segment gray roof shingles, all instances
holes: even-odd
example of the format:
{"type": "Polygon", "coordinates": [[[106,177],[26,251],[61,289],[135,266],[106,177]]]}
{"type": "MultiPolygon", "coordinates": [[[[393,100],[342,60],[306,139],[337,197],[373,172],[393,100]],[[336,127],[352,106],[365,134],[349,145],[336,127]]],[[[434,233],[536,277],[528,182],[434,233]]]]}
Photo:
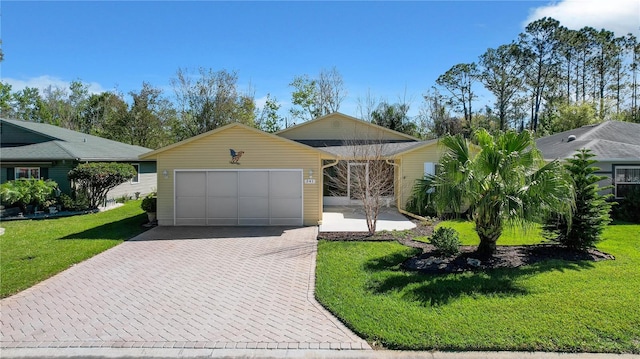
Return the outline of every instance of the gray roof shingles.
{"type": "Polygon", "coordinates": [[[583,148],[590,149],[595,156],[594,159],[601,161],[613,160],[620,161],[640,161],[640,124],[618,121],[607,121],[596,125],[590,125],[544,137],[540,138],[536,141],[537,148],[542,152],[544,158],[548,160],[572,158],[576,151],[583,148]],[[576,136],[575,140],[569,142],[567,138],[571,135],[576,136]]]}
{"type": "Polygon", "coordinates": [[[419,141],[394,143],[374,144],[370,145],[334,146],[322,147],[321,149],[327,152],[343,158],[354,158],[363,156],[376,154],[379,152],[382,157],[392,157],[397,154],[411,150],[436,141],[437,140],[432,140],[428,141],[419,141]]]}
{"type": "Polygon", "coordinates": [[[138,156],[152,150],[139,146],[131,145],[47,124],[5,119],[0,119],[3,122],[51,137],[52,141],[15,147],[4,147],[0,149],[0,158],[4,161],[47,160],[56,160],[67,159],[83,161],[138,161],[138,156]]]}

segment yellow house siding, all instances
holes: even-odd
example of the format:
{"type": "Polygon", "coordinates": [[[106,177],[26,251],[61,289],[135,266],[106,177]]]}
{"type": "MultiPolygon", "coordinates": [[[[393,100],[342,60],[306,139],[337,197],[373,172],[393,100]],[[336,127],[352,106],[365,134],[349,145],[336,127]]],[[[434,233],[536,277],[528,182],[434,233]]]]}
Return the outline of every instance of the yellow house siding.
{"type": "Polygon", "coordinates": [[[267,135],[237,126],[200,138],[157,154],[158,188],[158,220],[160,225],[173,225],[174,207],[174,169],[201,169],[208,170],[225,169],[236,170],[259,169],[299,169],[303,171],[303,178],[309,178],[309,170],[313,171],[313,177],[317,183],[303,185],[304,216],[303,221],[305,225],[317,225],[321,217],[321,180],[318,175],[321,174],[320,163],[320,153],[310,148],[309,150],[295,143],[289,143],[267,135]],[[236,165],[231,163],[230,148],[244,153],[236,165]],[[167,170],[168,178],[164,178],[163,170],[167,170]]]}
{"type": "Polygon", "coordinates": [[[399,201],[399,208],[404,209],[409,198],[416,179],[422,178],[424,174],[424,163],[429,162],[438,163],[442,153],[442,148],[435,143],[432,145],[406,153],[400,157],[401,165],[399,183],[396,184],[397,188],[397,194],[399,201]]]}
{"type": "Polygon", "coordinates": [[[333,114],[321,119],[286,130],[278,134],[279,136],[294,140],[348,140],[410,140],[411,138],[407,136],[382,129],[365,122],[347,117],[340,114],[333,114]]]}

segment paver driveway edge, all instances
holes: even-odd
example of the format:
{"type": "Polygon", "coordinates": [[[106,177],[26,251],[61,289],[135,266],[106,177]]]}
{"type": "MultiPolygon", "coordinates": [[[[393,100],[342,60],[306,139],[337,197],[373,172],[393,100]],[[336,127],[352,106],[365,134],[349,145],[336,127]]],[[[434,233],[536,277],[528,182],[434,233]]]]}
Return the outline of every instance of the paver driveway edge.
{"type": "Polygon", "coordinates": [[[516,359],[639,359],[640,355],[626,354],[567,353],[531,352],[450,352],[400,351],[382,350],[378,351],[364,350],[339,351],[327,350],[270,350],[258,349],[252,350],[204,349],[136,349],[98,348],[70,348],[58,349],[17,348],[13,349],[6,349],[1,352],[3,359],[12,359],[49,358],[53,359],[88,358],[94,359],[103,358],[126,358],[149,359],[179,358],[188,359],[211,358],[246,358],[279,359],[283,358],[294,359],[307,359],[311,358],[328,359],[362,359],[366,358],[381,359],[516,359]]]}
{"type": "MultiPolygon", "coordinates": [[[[345,333],[346,336],[353,337],[354,340],[364,340],[358,336],[341,321],[336,317],[327,309],[318,302],[315,296],[316,269],[318,248],[316,240],[312,254],[312,257],[310,262],[309,279],[309,288],[307,292],[307,300],[326,316],[326,318],[332,322],[345,333]]],[[[362,349],[373,349],[367,344],[363,344],[362,349]]],[[[316,229],[315,235],[317,239],[318,233],[316,229]]],[[[352,349],[358,349],[357,347],[352,349]]]]}
{"type": "Polygon", "coordinates": [[[317,226],[288,229],[238,229],[239,238],[233,230],[214,229],[217,236],[208,237],[207,229],[154,229],[78,264],[24,291],[1,301],[0,347],[6,350],[16,348],[72,348],[207,349],[312,349],[371,350],[370,346],[350,330],[315,300],[315,270],[317,251],[317,226]],[[217,301],[227,297],[225,304],[217,301]],[[226,322],[215,321],[222,317],[226,322]]]}

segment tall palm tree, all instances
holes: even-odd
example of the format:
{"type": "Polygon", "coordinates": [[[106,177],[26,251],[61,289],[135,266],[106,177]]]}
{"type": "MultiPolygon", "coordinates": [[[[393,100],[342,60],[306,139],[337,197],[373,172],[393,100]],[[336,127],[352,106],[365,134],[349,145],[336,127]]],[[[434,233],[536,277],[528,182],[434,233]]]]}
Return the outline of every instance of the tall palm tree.
{"type": "Polygon", "coordinates": [[[558,160],[545,164],[530,132],[526,131],[519,133],[510,131],[493,136],[484,129],[479,129],[474,134],[479,147],[479,153],[472,157],[469,145],[461,135],[443,137],[441,143],[447,149],[440,162],[435,182],[436,192],[435,200],[438,213],[451,212],[461,213],[461,209],[468,209],[475,223],[475,229],[481,239],[477,254],[487,256],[495,252],[497,241],[501,235],[505,225],[515,225],[526,226],[533,221],[541,221],[547,213],[554,212],[569,215],[573,205],[571,182],[558,160]]]}

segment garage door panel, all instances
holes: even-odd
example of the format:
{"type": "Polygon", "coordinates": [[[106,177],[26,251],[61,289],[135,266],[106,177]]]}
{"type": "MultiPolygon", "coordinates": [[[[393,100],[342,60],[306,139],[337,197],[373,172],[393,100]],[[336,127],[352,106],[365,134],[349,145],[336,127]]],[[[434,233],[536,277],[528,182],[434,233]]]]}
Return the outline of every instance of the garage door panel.
{"type": "Polygon", "coordinates": [[[239,184],[238,193],[239,197],[243,197],[262,196],[267,197],[269,190],[269,172],[265,171],[242,171],[238,172],[239,178],[239,184]]]}
{"type": "Polygon", "coordinates": [[[237,195],[238,183],[238,172],[225,171],[217,172],[212,171],[207,173],[207,186],[208,184],[207,192],[209,196],[214,197],[234,197],[237,195]]]}
{"type": "Polygon", "coordinates": [[[238,214],[238,202],[236,197],[209,197],[207,203],[207,214],[209,218],[233,218],[237,218],[238,214]]]}
{"type": "Polygon", "coordinates": [[[271,197],[277,197],[300,198],[302,197],[302,173],[298,171],[297,172],[287,171],[274,171],[270,173],[269,192],[271,197]]]}
{"type": "Polygon", "coordinates": [[[180,197],[176,199],[176,218],[182,219],[183,218],[205,218],[205,197],[180,197]]]}
{"type": "Polygon", "coordinates": [[[268,198],[263,198],[251,197],[247,198],[241,197],[238,200],[238,213],[240,218],[269,218],[269,202],[268,198]]]}
{"type": "Polygon", "coordinates": [[[175,180],[176,180],[176,197],[194,197],[205,196],[206,192],[206,175],[204,171],[202,172],[177,172],[175,180]]]}
{"type": "Polygon", "coordinates": [[[270,208],[271,218],[302,218],[302,206],[301,202],[299,198],[285,199],[287,198],[279,198],[275,199],[273,197],[270,202],[270,208]]]}
{"type": "Polygon", "coordinates": [[[207,221],[206,225],[215,226],[235,226],[239,225],[237,217],[233,217],[235,218],[208,218],[207,221]]]}

